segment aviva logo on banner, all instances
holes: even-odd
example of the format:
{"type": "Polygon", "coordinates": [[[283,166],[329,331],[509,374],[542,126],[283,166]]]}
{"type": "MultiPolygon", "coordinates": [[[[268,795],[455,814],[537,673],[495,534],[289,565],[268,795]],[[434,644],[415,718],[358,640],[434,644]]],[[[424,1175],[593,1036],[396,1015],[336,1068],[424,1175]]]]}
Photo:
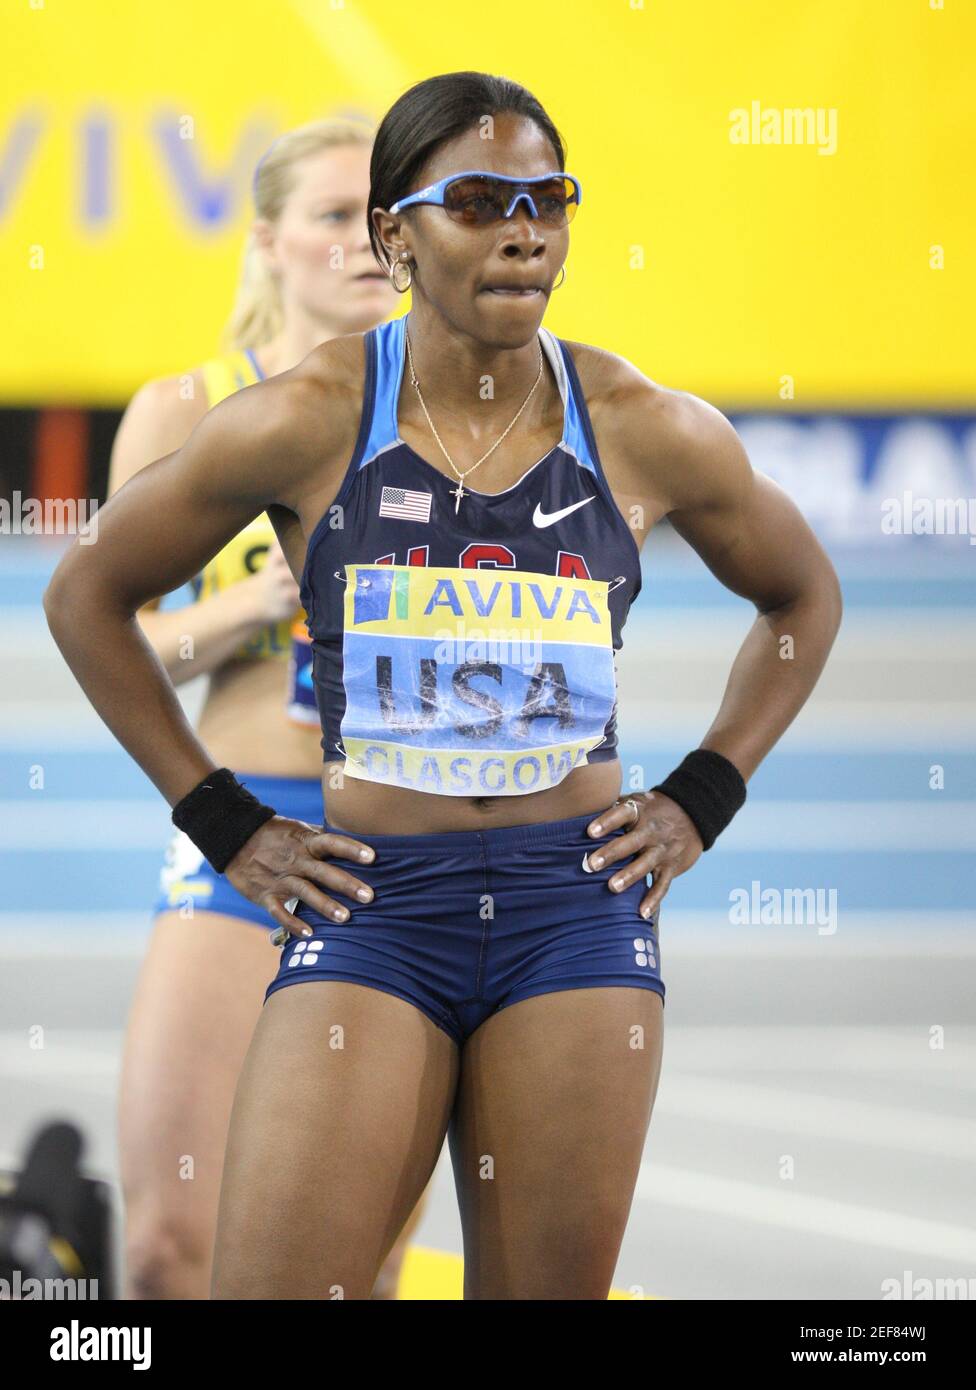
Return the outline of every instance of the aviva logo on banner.
{"type": "Polygon", "coordinates": [[[511,570],[347,565],[344,615],[343,678],[346,705],[340,729],[348,776],[452,795],[513,795],[555,786],[600,744],[616,703],[612,626],[607,601],[608,582],[511,570]]]}

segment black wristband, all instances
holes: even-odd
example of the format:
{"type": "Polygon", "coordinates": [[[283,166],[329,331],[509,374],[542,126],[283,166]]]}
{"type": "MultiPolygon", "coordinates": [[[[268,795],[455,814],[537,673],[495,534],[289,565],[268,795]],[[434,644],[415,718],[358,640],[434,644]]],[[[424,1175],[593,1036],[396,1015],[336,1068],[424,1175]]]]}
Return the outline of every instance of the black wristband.
{"type": "Polygon", "coordinates": [[[239,782],[229,769],[221,768],[209,774],[172,809],[172,822],[181,829],[204,855],[216,872],[221,874],[240,849],[259,827],[276,814],[273,808],[263,804],[239,782]]]}
{"type": "Polygon", "coordinates": [[[746,782],[733,763],[713,750],[697,749],[688,754],[679,766],[660,784],[651,789],[669,797],[683,809],[695,825],[706,850],[710,849],[718,836],[728,825],[746,800],[746,782]]]}

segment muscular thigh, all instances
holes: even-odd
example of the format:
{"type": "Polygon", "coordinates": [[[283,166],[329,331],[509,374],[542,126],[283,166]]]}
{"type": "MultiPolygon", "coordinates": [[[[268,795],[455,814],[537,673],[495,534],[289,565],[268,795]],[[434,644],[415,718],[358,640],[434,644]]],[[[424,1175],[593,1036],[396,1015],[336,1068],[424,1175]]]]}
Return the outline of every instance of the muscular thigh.
{"type": "Polygon", "coordinates": [[[309,979],[269,995],[241,1073],[231,1121],[216,1243],[213,1294],[214,1298],[368,1298],[382,1262],[424,1188],[438,1156],[455,1094],[458,1050],[447,1034],[416,1008],[394,995],[346,982],[309,979]]]}
{"type": "Polygon", "coordinates": [[[216,1212],[225,1140],[237,1078],[260,1012],[265,989],[278,965],[278,951],[270,944],[268,932],[240,919],[199,911],[191,921],[174,912],[158,916],[130,1011],[124,1049],[120,1103],[120,1149],[123,1183],[131,1215],[186,1220],[209,1246],[216,1212]]]}
{"type": "Polygon", "coordinates": [[[509,1299],[606,1298],[630,1208],[660,1071],[663,1042],[663,1001],[648,989],[617,987],[560,991],[526,999],[493,1015],[469,1040],[462,1055],[457,1104],[451,1127],[451,1146],[464,1232],[466,1298],[509,1299]]]}

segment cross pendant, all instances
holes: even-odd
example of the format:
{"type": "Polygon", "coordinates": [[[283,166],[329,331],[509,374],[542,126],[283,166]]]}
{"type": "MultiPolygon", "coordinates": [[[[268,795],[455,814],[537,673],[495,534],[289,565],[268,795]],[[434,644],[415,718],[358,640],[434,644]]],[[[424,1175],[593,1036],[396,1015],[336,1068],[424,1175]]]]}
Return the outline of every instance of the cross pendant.
{"type": "Polygon", "coordinates": [[[455,509],[456,515],[459,511],[460,503],[464,495],[463,479],[460,479],[456,488],[451,490],[451,495],[456,496],[456,502],[455,509]]]}

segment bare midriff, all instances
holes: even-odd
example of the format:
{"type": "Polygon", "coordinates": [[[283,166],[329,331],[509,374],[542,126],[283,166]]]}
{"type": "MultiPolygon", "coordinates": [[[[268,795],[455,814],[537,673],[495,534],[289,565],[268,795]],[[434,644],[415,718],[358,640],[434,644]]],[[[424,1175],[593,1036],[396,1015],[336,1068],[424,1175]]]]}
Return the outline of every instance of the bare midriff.
{"type": "Polygon", "coordinates": [[[210,691],[199,723],[199,736],[214,760],[238,773],[277,777],[322,778],[326,818],[331,828],[366,837],[370,834],[438,833],[566,819],[600,811],[611,805],[620,793],[622,766],[617,758],[578,767],[553,788],[519,795],[470,797],[441,795],[343,776],[341,760],[322,765],[319,726],[301,727],[287,719],[284,699],[287,659],[229,661],[212,679],[210,691]]]}
{"type": "Polygon", "coordinates": [[[383,834],[425,834],[516,825],[566,819],[601,811],[611,805],[619,794],[622,773],[620,761],[616,758],[578,767],[554,787],[542,791],[513,795],[470,797],[434,794],[341,776],[342,762],[326,763],[323,776],[323,791],[329,828],[356,835],[383,834]]]}

